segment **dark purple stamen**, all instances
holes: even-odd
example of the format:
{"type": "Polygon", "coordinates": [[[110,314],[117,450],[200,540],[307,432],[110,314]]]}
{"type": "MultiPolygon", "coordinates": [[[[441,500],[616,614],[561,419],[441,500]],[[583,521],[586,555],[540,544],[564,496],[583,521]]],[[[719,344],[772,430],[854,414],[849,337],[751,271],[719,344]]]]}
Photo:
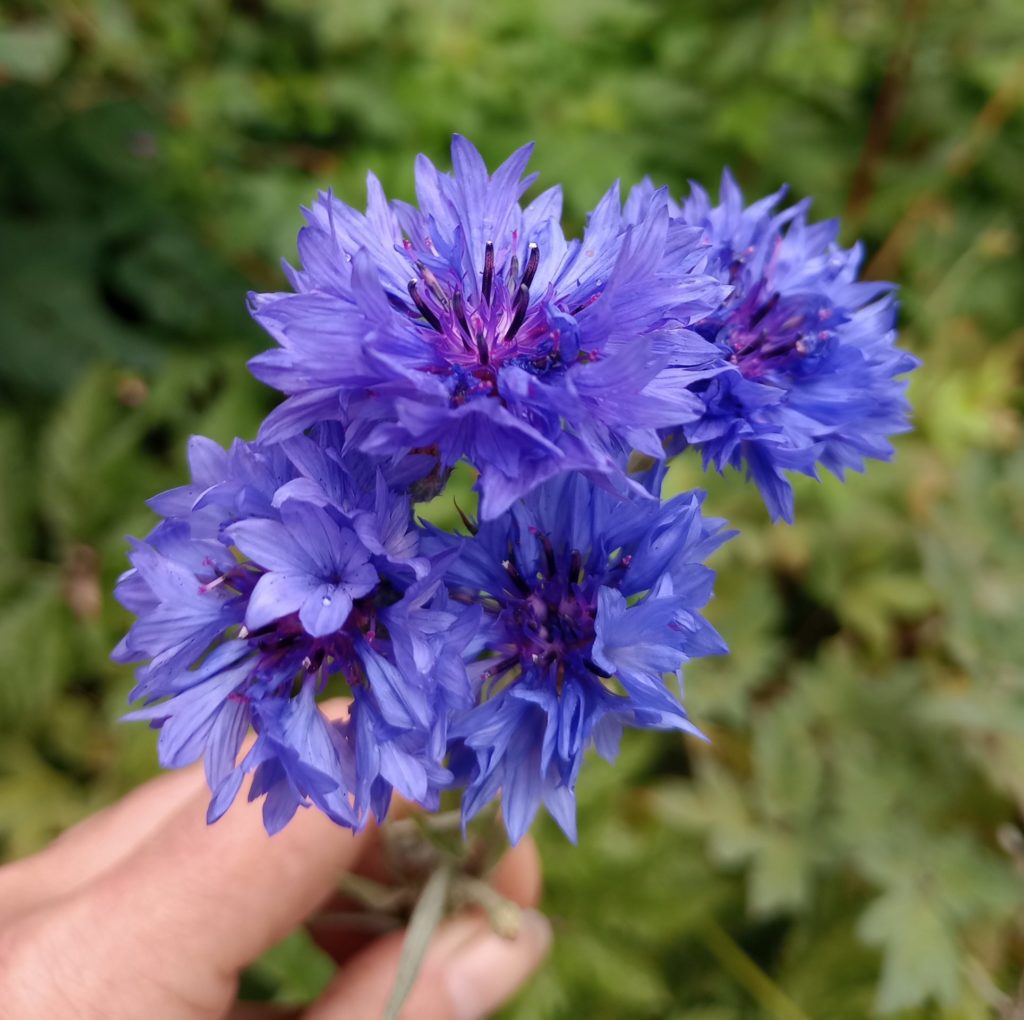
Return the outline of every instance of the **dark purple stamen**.
{"type": "Polygon", "coordinates": [[[493,241],[487,241],[485,248],[485,254],[482,285],[482,295],[485,303],[490,304],[491,294],[494,272],[494,245],[493,241]]]}
{"type": "Polygon", "coordinates": [[[443,332],[441,323],[437,316],[429,307],[418,290],[418,281],[414,279],[409,281],[408,286],[409,293],[420,314],[430,325],[435,331],[439,333],[443,332]]]}
{"type": "Polygon", "coordinates": [[[412,309],[400,298],[386,290],[385,294],[386,298],[393,308],[413,319],[420,318],[419,314],[416,310],[412,309]]]}
{"type": "Polygon", "coordinates": [[[465,313],[464,300],[461,292],[456,291],[452,300],[454,314],[461,331],[459,338],[467,351],[472,350],[469,339],[472,335],[465,313]]]}
{"type": "Polygon", "coordinates": [[[511,669],[519,663],[519,656],[511,656],[486,669],[481,675],[481,679],[486,681],[494,678],[500,676],[511,669]]]}
{"type": "Polygon", "coordinates": [[[521,283],[525,287],[529,288],[535,276],[539,263],[540,254],[538,244],[531,242],[528,247],[529,254],[526,266],[521,283]]]}
{"type": "Polygon", "coordinates": [[[513,582],[518,591],[523,595],[527,595],[531,594],[531,589],[523,577],[515,563],[511,559],[503,561],[502,565],[504,569],[513,582]]]}
{"type": "Polygon", "coordinates": [[[489,364],[490,358],[490,352],[484,332],[479,332],[476,336],[476,345],[481,364],[485,366],[489,364]]]}
{"type": "Polygon", "coordinates": [[[529,302],[529,290],[527,284],[521,284],[517,295],[513,318],[506,333],[505,339],[509,341],[513,339],[525,320],[529,302]]]}
{"type": "Polygon", "coordinates": [[[751,318],[750,323],[751,328],[757,326],[778,304],[780,297],[780,292],[775,292],[768,301],[761,305],[751,318]]]}
{"type": "Polygon", "coordinates": [[[549,577],[554,577],[557,572],[557,563],[553,546],[550,538],[546,533],[540,532],[535,528],[530,528],[531,532],[541,545],[544,551],[547,570],[549,577]]]}

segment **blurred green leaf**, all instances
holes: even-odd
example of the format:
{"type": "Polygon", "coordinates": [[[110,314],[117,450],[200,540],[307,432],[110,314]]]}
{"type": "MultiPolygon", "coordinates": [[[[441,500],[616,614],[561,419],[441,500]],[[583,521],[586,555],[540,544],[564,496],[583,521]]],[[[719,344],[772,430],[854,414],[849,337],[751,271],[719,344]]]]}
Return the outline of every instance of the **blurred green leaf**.
{"type": "Polygon", "coordinates": [[[58,24],[46,21],[29,21],[5,25],[0,21],[0,80],[6,76],[14,79],[36,84],[45,82],[56,74],[66,59],[70,46],[70,39],[58,24]]]}
{"type": "Polygon", "coordinates": [[[955,1004],[960,981],[958,970],[959,956],[954,934],[950,926],[929,900],[927,893],[912,884],[888,892],[873,903],[859,923],[858,931],[866,941],[883,949],[885,958],[877,1001],[879,1011],[889,1013],[923,1004],[931,997],[946,1007],[955,1004]]]}
{"type": "Polygon", "coordinates": [[[301,927],[263,955],[247,969],[247,979],[250,983],[275,988],[271,1001],[287,1006],[301,1006],[313,1001],[325,990],[336,970],[334,963],[325,953],[316,946],[308,932],[301,927]]]}
{"type": "Polygon", "coordinates": [[[73,667],[65,620],[67,610],[63,604],[57,578],[50,572],[23,584],[16,598],[0,616],[0,646],[5,652],[5,668],[0,674],[0,730],[29,729],[44,720],[73,667]]]}

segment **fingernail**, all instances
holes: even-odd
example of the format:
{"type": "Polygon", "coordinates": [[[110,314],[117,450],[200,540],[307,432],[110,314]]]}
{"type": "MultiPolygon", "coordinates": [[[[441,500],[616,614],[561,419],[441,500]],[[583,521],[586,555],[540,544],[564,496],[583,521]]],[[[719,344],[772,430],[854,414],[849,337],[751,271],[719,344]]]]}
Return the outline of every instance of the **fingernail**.
{"type": "Polygon", "coordinates": [[[444,947],[448,954],[444,967],[444,977],[456,1017],[460,1020],[480,1020],[510,998],[542,960],[548,951],[552,938],[551,926],[546,917],[534,910],[523,910],[519,932],[514,939],[505,939],[495,934],[478,920],[471,921],[449,936],[444,947]]]}
{"type": "Polygon", "coordinates": [[[463,914],[451,918],[442,925],[432,939],[430,946],[430,954],[433,959],[445,963],[458,955],[463,948],[476,941],[485,938],[493,932],[485,916],[474,914],[463,914]]]}

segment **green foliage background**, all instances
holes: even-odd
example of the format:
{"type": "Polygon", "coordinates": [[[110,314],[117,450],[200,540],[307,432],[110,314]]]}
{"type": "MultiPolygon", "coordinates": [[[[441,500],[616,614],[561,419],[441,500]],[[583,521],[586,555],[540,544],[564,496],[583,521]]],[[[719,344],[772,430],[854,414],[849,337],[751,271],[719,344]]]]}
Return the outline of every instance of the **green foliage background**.
{"type": "MultiPolygon", "coordinates": [[[[673,1],[669,0],[238,0],[7,0],[0,9],[0,698],[0,855],[23,855],[155,771],[153,735],[118,723],[131,677],[106,658],[127,620],[108,594],[124,562],[124,535],[149,529],[144,498],[183,479],[187,435],[250,436],[275,398],[247,376],[243,361],[266,344],[243,310],[247,288],[281,286],[278,256],[293,256],[300,205],[326,184],[357,205],[370,166],[393,194],[411,198],[413,154],[444,160],[451,131],[469,134],[492,162],[533,137],[543,184],[563,180],[574,225],[614,177],[630,184],[646,173],[682,192],[689,177],[713,185],[728,162],[753,197],[787,181],[824,216],[844,215],[846,240],[866,239],[872,274],[902,283],[904,343],[925,360],[912,386],[918,428],[900,442],[897,460],[850,481],[798,484],[798,526],[770,528],[755,496],[735,477],[711,480],[709,505],[743,530],[717,558],[721,582],[710,614],[733,648],[729,658],[695,665],[688,673],[688,705],[712,743],[633,734],[616,769],[593,763],[581,784],[580,848],[569,848],[549,824],[538,827],[558,937],[554,957],[508,1017],[847,1020],[883,1013],[908,1018],[1020,1017],[1024,848],[1024,454],[1020,446],[1024,341],[1024,18],[1017,0],[673,1]]],[[[286,1002],[312,992],[325,976],[324,963],[298,938],[254,967],[251,987],[286,1002]]],[[[700,481],[690,462],[673,474],[678,486],[700,481]]]]}

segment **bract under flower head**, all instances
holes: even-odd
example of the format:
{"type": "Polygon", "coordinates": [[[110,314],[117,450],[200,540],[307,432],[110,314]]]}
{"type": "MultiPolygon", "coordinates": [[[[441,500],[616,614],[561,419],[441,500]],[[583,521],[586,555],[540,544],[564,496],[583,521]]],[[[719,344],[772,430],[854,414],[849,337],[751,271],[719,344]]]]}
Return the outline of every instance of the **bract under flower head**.
{"type": "MultiPolygon", "coordinates": [[[[623,490],[631,485],[621,466],[623,453],[635,448],[660,457],[657,429],[696,419],[703,406],[680,382],[672,362],[689,339],[680,327],[711,312],[725,292],[721,284],[695,271],[684,276],[666,272],[663,262],[669,231],[667,196],[653,191],[626,222],[615,186],[590,216],[583,240],[566,241],[560,225],[561,190],[552,187],[523,209],[519,199],[535,177],[522,177],[532,147],[519,149],[491,175],[471,143],[456,135],[452,145],[453,174],[440,173],[425,156],[416,160],[417,207],[387,200],[376,178],[370,175],[365,215],[322,192],[298,240],[302,269],[288,271],[295,293],[250,295],[251,313],[280,345],[251,362],[256,376],[290,396],[263,426],[263,439],[279,439],[320,420],[344,420],[349,444],[371,453],[389,453],[397,448],[431,451],[444,469],[465,457],[480,471],[481,515],[492,519],[542,480],[577,469],[623,490]]],[[[699,229],[674,233],[674,245],[692,251],[698,247],[699,229]]]]}
{"type": "Polygon", "coordinates": [[[132,699],[145,703],[127,718],[149,720],[160,729],[160,763],[174,768],[202,758],[213,795],[208,816],[212,822],[231,805],[247,772],[254,772],[249,799],[264,795],[264,821],[269,832],[280,830],[299,806],[315,805],[340,825],[361,828],[371,811],[383,818],[393,789],[430,808],[451,776],[442,766],[450,710],[467,705],[470,692],[461,654],[476,625],[473,612],[449,601],[440,577],[448,561],[421,555],[408,499],[391,485],[415,476],[415,464],[373,462],[361,455],[340,456],[343,438],[334,426],[322,426],[310,437],[301,436],[274,447],[237,441],[229,452],[199,436],[190,444],[193,483],[150,501],[167,518],[143,541],[133,542],[132,567],[119,581],[116,594],[138,617],[114,654],[121,661],[144,661],[132,699]],[[346,684],[353,701],[347,720],[327,720],[316,703],[318,695],[346,684]],[[251,725],[257,733],[255,744],[243,755],[242,742],[251,725]]]}
{"type": "Polygon", "coordinates": [[[484,625],[473,648],[484,652],[474,666],[476,706],[454,716],[450,731],[453,747],[451,766],[465,789],[462,814],[467,821],[501,791],[504,818],[511,840],[520,840],[542,802],[571,839],[575,839],[575,785],[585,750],[593,744],[604,757],[614,758],[623,726],[694,731],[676,694],[664,683],[664,675],[678,673],[689,658],[726,651],[720,637],[698,612],[711,596],[713,573],[702,561],[728,537],[721,521],[701,516],[702,494],[679,495],[663,504],[619,501],[577,474],[546,482],[500,520],[483,523],[471,539],[434,533],[434,544],[460,549],[446,576],[453,598],[484,608],[484,625]]]}
{"type": "MultiPolygon", "coordinates": [[[[793,494],[785,472],[796,471],[816,477],[818,464],[842,477],[846,469],[863,470],[865,458],[889,459],[893,452],[888,437],[909,428],[906,382],[897,378],[917,367],[917,359],[896,348],[894,284],[858,280],[863,254],[860,244],[845,250],[836,243],[839,221],[808,224],[806,201],[779,212],[785,189],[748,206],[728,171],[722,178],[720,205],[715,206],[698,185],[676,213],[674,222],[702,229],[709,248],[708,270],[733,289],[726,300],[693,328],[718,349],[714,361],[701,365],[689,387],[706,402],[704,415],[665,432],[672,453],[690,445],[699,447],[706,465],[746,467],[759,488],[773,519],[793,520],[793,494]]],[[[650,194],[651,185],[643,185],[638,194],[650,194]]]]}

